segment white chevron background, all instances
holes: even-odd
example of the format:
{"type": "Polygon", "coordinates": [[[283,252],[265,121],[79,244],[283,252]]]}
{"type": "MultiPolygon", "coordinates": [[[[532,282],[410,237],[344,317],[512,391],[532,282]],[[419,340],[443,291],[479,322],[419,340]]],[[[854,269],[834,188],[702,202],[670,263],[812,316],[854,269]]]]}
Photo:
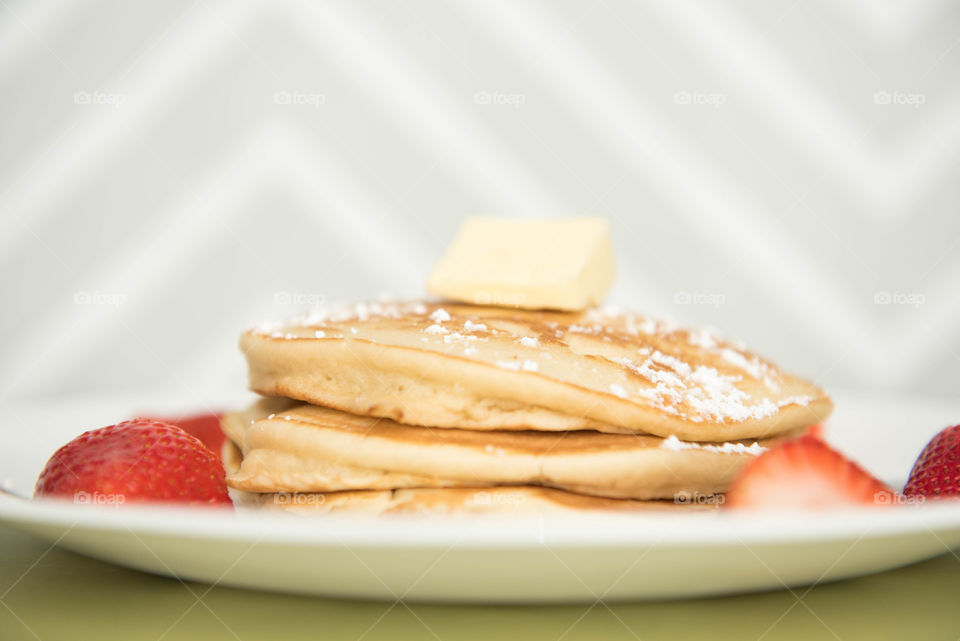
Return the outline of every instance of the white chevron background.
{"type": "Polygon", "coordinates": [[[421,294],[428,270],[464,215],[556,216],[587,213],[609,217],[615,230],[620,274],[610,302],[689,322],[714,326],[827,387],[958,398],[960,378],[960,4],[946,0],[807,0],[764,2],[583,0],[578,2],[373,0],[365,3],[296,1],[44,2],[0,0],[0,399],[151,391],[191,400],[235,397],[245,382],[235,337],[244,326],[319,302],[421,294]]]}

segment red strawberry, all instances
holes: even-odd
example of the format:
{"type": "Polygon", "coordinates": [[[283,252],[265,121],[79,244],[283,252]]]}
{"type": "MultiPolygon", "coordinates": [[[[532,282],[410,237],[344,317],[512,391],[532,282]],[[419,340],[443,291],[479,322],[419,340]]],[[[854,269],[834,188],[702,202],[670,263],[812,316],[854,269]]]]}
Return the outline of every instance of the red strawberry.
{"type": "Polygon", "coordinates": [[[156,418],[152,419],[179,427],[189,434],[197,438],[215,454],[220,457],[226,437],[221,428],[221,421],[222,413],[216,413],[208,412],[176,418],[156,418]]]}
{"type": "Polygon", "coordinates": [[[36,484],[35,496],[72,497],[76,502],[113,503],[152,501],[218,505],[231,503],[225,486],[225,473],[218,456],[213,455],[199,440],[175,426],[148,419],[137,419],[84,433],[59,449],[47,463],[36,484]]]}
{"type": "Polygon", "coordinates": [[[818,423],[808,427],[804,433],[814,436],[823,440],[825,436],[825,429],[823,423],[818,423]]]}
{"type": "Polygon", "coordinates": [[[734,508],[790,508],[822,508],[853,504],[890,504],[895,496],[890,489],[855,463],[831,448],[816,436],[804,435],[769,450],[750,463],[726,494],[724,506],[734,508]]]}
{"type": "Polygon", "coordinates": [[[960,424],[942,430],[929,441],[915,462],[904,490],[904,494],[909,496],[918,495],[931,498],[960,496],[960,424]]]}

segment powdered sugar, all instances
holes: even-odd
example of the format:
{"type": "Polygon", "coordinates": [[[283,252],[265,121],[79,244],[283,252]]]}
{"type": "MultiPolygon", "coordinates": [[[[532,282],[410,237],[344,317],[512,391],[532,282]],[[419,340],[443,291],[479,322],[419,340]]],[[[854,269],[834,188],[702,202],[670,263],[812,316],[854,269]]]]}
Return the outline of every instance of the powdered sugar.
{"type": "Polygon", "coordinates": [[[463,334],[459,332],[453,332],[443,336],[443,341],[448,344],[453,343],[468,343],[479,340],[477,336],[463,334]]]}
{"type": "Polygon", "coordinates": [[[623,386],[614,383],[609,386],[610,392],[619,397],[624,399],[628,397],[627,393],[623,386]]]}
{"type": "Polygon", "coordinates": [[[728,442],[720,444],[707,444],[684,441],[679,440],[675,435],[670,435],[660,444],[660,448],[673,451],[694,450],[698,450],[730,454],[748,454],[756,456],[766,451],[768,448],[762,446],[755,442],[750,445],[746,445],[742,443],[732,443],[728,442]]]}
{"type": "Polygon", "coordinates": [[[727,362],[742,370],[752,377],[763,382],[769,388],[774,391],[779,391],[780,386],[776,379],[772,368],[755,357],[749,359],[739,351],[728,348],[721,348],[720,353],[721,357],[727,362]]]}
{"type": "Polygon", "coordinates": [[[424,329],[424,333],[436,335],[441,335],[446,334],[450,331],[441,325],[437,324],[433,324],[424,329]]]}
{"type": "MultiPolygon", "coordinates": [[[[729,420],[738,422],[753,419],[761,419],[776,414],[782,406],[812,400],[809,396],[784,399],[777,403],[765,398],[751,404],[751,396],[736,385],[743,377],[722,373],[712,366],[700,365],[694,367],[676,357],[654,350],[640,364],[626,358],[613,359],[655,385],[641,390],[636,394],[647,400],[663,411],[694,422],[702,422],[707,419],[722,422],[729,420]]],[[[745,360],[745,365],[755,367],[768,367],[757,360],[758,365],[745,360]]]]}
{"type": "Polygon", "coordinates": [[[450,314],[446,310],[442,308],[438,308],[430,314],[430,319],[437,323],[445,322],[450,320],[451,318],[450,314]]]}
{"type": "Polygon", "coordinates": [[[513,371],[520,371],[535,372],[539,370],[538,362],[528,359],[521,360],[499,360],[495,362],[495,365],[501,368],[513,371]]]}
{"type": "Polygon", "coordinates": [[[712,349],[718,346],[718,342],[716,334],[710,329],[706,328],[694,329],[688,331],[688,344],[705,349],[712,349]]]}
{"type": "Polygon", "coordinates": [[[516,341],[524,346],[532,348],[536,348],[540,346],[539,340],[535,337],[529,336],[522,336],[516,341]]]}

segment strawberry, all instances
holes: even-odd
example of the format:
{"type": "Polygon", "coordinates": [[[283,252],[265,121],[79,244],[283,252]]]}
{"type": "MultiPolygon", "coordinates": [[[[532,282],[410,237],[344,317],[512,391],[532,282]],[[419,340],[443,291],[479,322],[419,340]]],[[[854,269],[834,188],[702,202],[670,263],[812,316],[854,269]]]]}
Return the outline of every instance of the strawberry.
{"type": "Polygon", "coordinates": [[[197,439],[175,426],[148,419],[135,419],[114,425],[86,432],[60,448],[47,463],[36,484],[35,496],[70,497],[79,502],[113,503],[160,501],[194,504],[223,505],[231,503],[225,486],[225,473],[220,460],[197,439]]]}
{"type": "Polygon", "coordinates": [[[726,495],[724,506],[732,508],[754,508],[758,507],[781,508],[824,508],[852,504],[890,504],[894,498],[892,491],[858,465],[830,447],[816,436],[807,434],[785,442],[761,455],[751,463],[734,482],[726,495]]]}
{"type": "Polygon", "coordinates": [[[808,427],[804,433],[814,436],[822,440],[825,436],[825,429],[823,423],[818,423],[808,427]]]}
{"type": "Polygon", "coordinates": [[[152,420],[168,423],[179,427],[189,434],[197,438],[216,455],[220,457],[226,437],[221,428],[221,421],[222,413],[207,412],[176,418],[153,418],[152,420]]]}
{"type": "Polygon", "coordinates": [[[928,442],[914,464],[903,494],[910,496],[922,496],[931,498],[960,496],[960,424],[942,430],[928,442]]]}

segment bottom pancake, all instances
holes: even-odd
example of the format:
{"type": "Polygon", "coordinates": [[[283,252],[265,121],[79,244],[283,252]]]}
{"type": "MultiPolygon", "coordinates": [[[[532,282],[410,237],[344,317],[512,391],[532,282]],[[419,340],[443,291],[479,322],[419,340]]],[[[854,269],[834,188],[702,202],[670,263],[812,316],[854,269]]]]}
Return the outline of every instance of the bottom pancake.
{"type": "Polygon", "coordinates": [[[659,500],[644,501],[587,496],[551,488],[531,486],[493,486],[472,488],[423,488],[388,490],[364,490],[323,493],[281,493],[259,494],[230,490],[236,506],[307,515],[335,514],[390,515],[432,515],[441,516],[511,514],[540,514],[606,512],[693,511],[715,509],[722,500],[722,496],[708,497],[709,501],[659,500]]]}

